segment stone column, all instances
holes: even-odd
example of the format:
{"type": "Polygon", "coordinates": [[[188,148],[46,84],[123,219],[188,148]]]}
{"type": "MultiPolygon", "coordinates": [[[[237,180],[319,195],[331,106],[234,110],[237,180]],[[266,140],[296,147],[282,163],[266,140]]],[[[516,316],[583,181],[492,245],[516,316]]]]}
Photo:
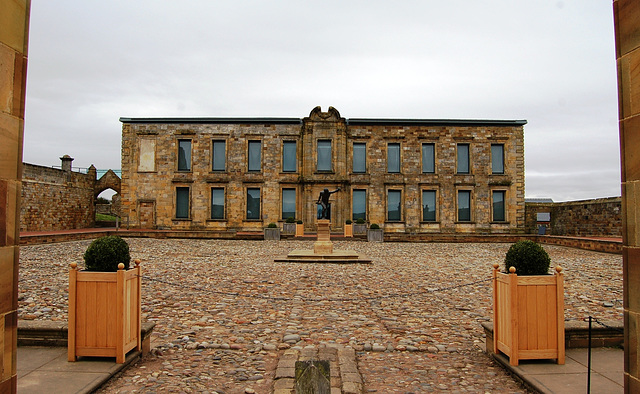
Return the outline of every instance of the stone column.
{"type": "Polygon", "coordinates": [[[0,224],[0,393],[17,392],[17,332],[19,237],[19,230],[24,112],[26,81],[29,14],[30,0],[0,0],[0,224]]]}
{"type": "Polygon", "coordinates": [[[619,124],[621,151],[621,167],[623,219],[623,275],[624,297],[625,353],[624,372],[625,393],[640,393],[640,343],[637,338],[640,331],[640,153],[640,90],[640,3],[636,0],[615,0],[613,4],[614,8],[614,16],[619,95],[619,124]]]}
{"type": "Polygon", "coordinates": [[[330,239],[330,221],[325,219],[319,219],[317,222],[317,240],[314,244],[314,253],[321,255],[329,255],[333,253],[333,245],[330,239]]]}

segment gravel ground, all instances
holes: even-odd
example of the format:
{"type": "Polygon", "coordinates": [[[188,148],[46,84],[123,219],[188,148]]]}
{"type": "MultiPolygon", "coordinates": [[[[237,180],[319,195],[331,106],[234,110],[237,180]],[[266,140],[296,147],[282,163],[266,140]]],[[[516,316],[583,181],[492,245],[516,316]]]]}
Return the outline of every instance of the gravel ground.
{"type": "MultiPolygon", "coordinates": [[[[150,392],[269,393],[279,355],[286,348],[311,344],[336,343],[355,347],[366,392],[391,393],[412,393],[448,390],[463,392],[523,392],[523,388],[483,353],[483,334],[480,323],[491,320],[491,264],[502,261],[510,244],[383,243],[335,242],[334,249],[353,250],[372,258],[372,265],[350,265],[274,263],[273,259],[295,249],[313,249],[313,241],[263,241],[127,239],[133,258],[141,259],[143,271],[143,319],[157,322],[152,339],[153,352],[102,388],[103,393],[150,392]]],[[[622,321],[622,256],[545,245],[554,265],[560,264],[565,270],[565,319],[578,320],[590,315],[604,321],[622,321]]],[[[68,263],[79,262],[90,240],[64,243],[21,247],[19,291],[19,318],[29,320],[67,320],[68,263]]]]}

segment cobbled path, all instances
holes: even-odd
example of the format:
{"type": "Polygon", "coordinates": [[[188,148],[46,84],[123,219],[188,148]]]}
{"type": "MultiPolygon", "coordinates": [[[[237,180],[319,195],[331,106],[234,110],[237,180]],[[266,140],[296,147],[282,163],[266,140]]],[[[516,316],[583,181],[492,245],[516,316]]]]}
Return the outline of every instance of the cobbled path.
{"type": "MultiPolygon", "coordinates": [[[[131,258],[141,259],[143,271],[143,319],[157,322],[152,339],[153,352],[100,389],[104,393],[150,392],[268,393],[272,390],[278,359],[288,348],[301,349],[309,345],[354,347],[365,392],[388,393],[418,393],[444,390],[458,392],[524,392],[523,388],[483,352],[483,334],[480,323],[491,320],[491,272],[493,262],[502,263],[509,244],[385,243],[335,242],[333,248],[354,250],[372,259],[372,265],[304,264],[274,263],[273,259],[295,249],[313,249],[313,241],[158,240],[129,238],[131,258]]],[[[604,321],[622,321],[622,256],[545,245],[554,265],[560,264],[565,270],[565,317],[569,320],[582,319],[590,315],[604,321]]],[[[29,320],[67,320],[68,263],[81,261],[90,240],[64,243],[21,247],[19,290],[19,318],[29,320]]]]}

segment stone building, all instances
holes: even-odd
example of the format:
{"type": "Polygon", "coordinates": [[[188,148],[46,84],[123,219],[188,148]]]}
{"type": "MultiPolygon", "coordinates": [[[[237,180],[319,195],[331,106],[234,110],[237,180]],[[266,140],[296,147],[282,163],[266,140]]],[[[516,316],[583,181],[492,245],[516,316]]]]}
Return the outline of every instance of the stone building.
{"type": "Polygon", "coordinates": [[[259,231],[269,223],[281,222],[290,217],[303,220],[306,230],[314,231],[318,208],[316,202],[322,189],[342,189],[332,196],[332,230],[341,231],[346,220],[361,218],[380,225],[388,232],[427,233],[523,233],[525,228],[523,120],[449,120],[344,118],[332,107],[325,113],[317,106],[306,118],[123,118],[122,161],[122,222],[132,228],[145,228],[224,231],[259,231]]]}

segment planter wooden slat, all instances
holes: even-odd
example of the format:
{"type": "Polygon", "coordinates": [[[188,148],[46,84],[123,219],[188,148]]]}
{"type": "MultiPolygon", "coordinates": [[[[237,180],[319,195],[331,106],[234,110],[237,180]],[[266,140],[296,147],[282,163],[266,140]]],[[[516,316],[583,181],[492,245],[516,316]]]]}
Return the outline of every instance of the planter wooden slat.
{"type": "Polygon", "coordinates": [[[74,361],[81,356],[115,357],[117,363],[124,363],[127,352],[135,348],[141,350],[141,268],[136,260],[136,267],[127,271],[123,270],[114,273],[102,272],[90,272],[78,271],[74,263],[69,273],[69,304],[68,357],[69,361],[74,361]]]}
{"type": "Polygon", "coordinates": [[[519,360],[530,359],[557,359],[558,364],[564,364],[565,359],[564,340],[564,300],[563,275],[559,271],[555,275],[535,276],[518,276],[514,273],[508,274],[499,273],[496,265],[494,269],[494,353],[499,351],[509,356],[511,365],[518,365],[519,360]]]}

